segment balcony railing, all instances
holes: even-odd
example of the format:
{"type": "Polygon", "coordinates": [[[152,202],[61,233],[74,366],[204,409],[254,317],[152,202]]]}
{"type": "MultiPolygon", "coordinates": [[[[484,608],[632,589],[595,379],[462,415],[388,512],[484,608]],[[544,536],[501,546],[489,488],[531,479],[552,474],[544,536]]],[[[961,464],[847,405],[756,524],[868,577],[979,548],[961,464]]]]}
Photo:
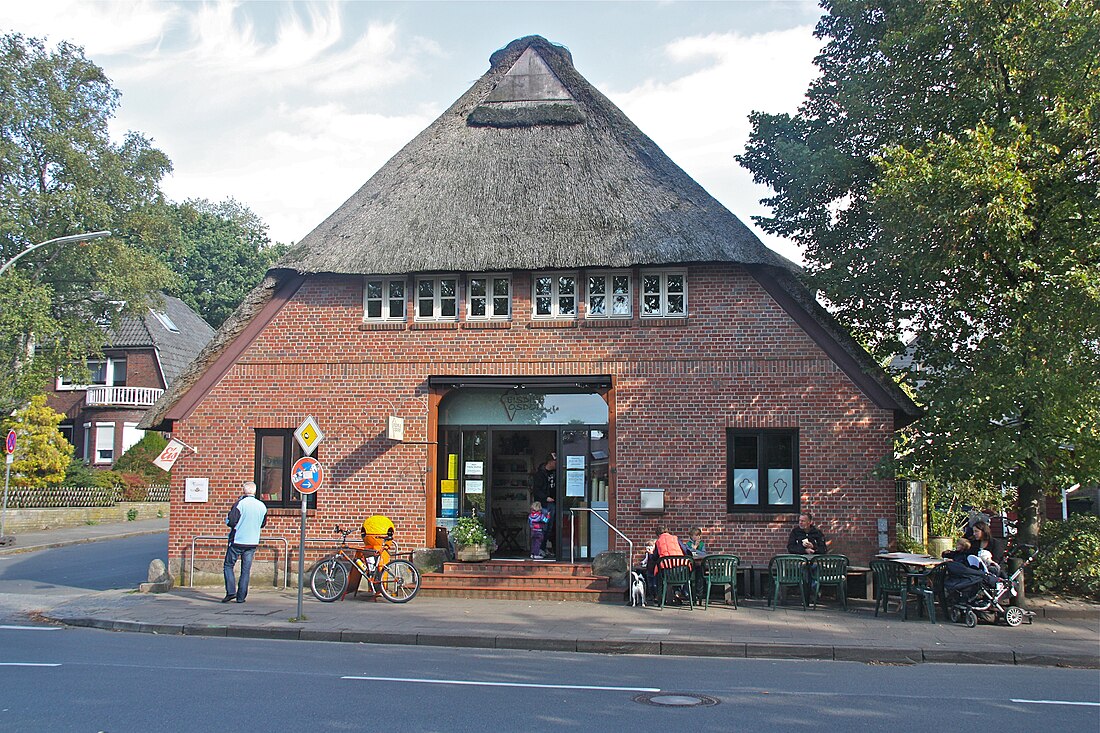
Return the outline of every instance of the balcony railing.
{"type": "Polygon", "coordinates": [[[85,401],[88,406],[118,406],[151,407],[164,391],[158,388],[136,387],[118,387],[96,386],[88,388],[85,401]]]}

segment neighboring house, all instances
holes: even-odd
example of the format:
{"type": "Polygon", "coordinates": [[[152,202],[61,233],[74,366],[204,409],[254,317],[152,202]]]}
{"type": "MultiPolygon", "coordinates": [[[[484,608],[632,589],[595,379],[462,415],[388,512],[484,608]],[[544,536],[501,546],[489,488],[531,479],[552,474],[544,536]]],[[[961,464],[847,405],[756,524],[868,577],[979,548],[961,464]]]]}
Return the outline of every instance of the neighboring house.
{"type": "MultiPolygon", "coordinates": [[[[691,525],[704,528],[708,547],[738,553],[745,562],[761,563],[781,551],[800,510],[811,509],[834,547],[862,565],[878,549],[876,519],[895,521],[894,482],[872,472],[892,451],[894,429],[917,418],[919,409],[796,280],[795,266],[765,247],[753,233],[695,182],[575,70],[568,50],[531,36],[492,54],[489,72],[270,270],[183,377],[146,416],[141,427],[170,431],[198,452],[181,456],[173,475],[169,555],[176,573],[195,536],[218,532],[243,480],[254,480],[270,509],[266,535],[297,540],[301,499],[290,485],[289,467],[302,453],[292,434],[311,415],[325,435],[315,454],[327,471],[323,489],[308,498],[309,523],[318,537],[335,523],[353,526],[374,513],[389,515],[407,546],[435,545],[438,530],[474,510],[495,526],[503,555],[527,556],[516,531],[532,495],[532,473],[553,451],[557,518],[551,537],[558,559],[587,559],[621,542],[585,510],[598,511],[639,546],[666,523],[684,536],[691,525]],[[188,478],[208,480],[207,501],[182,502],[188,478]],[[403,436],[391,428],[391,417],[403,418],[403,436]]],[[[220,564],[212,545],[197,559],[220,564]]]]}
{"type": "Polygon", "coordinates": [[[59,429],[76,449],[76,457],[96,466],[109,467],[130,447],[139,441],[145,432],[137,427],[141,417],[178,378],[186,367],[211,339],[214,331],[203,319],[177,298],[165,296],[163,307],[146,312],[142,317],[124,317],[105,348],[103,358],[88,361],[89,384],[75,384],[64,378],[56,379],[47,404],[66,416],[59,429]]]}

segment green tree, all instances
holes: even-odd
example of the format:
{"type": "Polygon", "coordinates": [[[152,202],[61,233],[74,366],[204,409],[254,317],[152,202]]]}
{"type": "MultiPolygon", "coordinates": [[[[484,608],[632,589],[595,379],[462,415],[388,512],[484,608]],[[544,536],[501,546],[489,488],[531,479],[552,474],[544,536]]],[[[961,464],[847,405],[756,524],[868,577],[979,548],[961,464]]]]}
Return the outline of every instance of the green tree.
{"type": "Polygon", "coordinates": [[[60,484],[64,479],[73,455],[73,448],[57,428],[65,416],[46,405],[47,399],[43,393],[31,398],[30,403],[2,423],[2,430],[5,435],[13,428],[17,434],[17,449],[12,467],[11,484],[17,486],[37,488],[60,484]]]}
{"type": "Polygon", "coordinates": [[[101,350],[107,334],[102,325],[113,322],[123,313],[139,313],[149,306],[171,277],[156,255],[162,247],[174,242],[171,216],[159,187],[161,178],[172,169],[169,159],[142,135],[130,132],[119,145],[112,142],[107,127],[119,104],[119,95],[100,68],[84,57],[82,49],[63,42],[50,51],[42,41],[17,34],[0,35],[0,261],[5,262],[30,245],[64,235],[108,229],[117,235],[80,246],[53,246],[34,251],[0,277],[0,362],[9,376],[0,389],[0,411],[7,412],[23,403],[61,368],[79,377],[78,365],[101,350]]]}
{"type": "Polygon", "coordinates": [[[120,473],[127,473],[136,474],[144,478],[147,483],[164,484],[170,480],[170,473],[162,470],[151,462],[164,450],[168,442],[160,433],[153,431],[146,431],[142,439],[125,451],[114,464],[114,470],[120,473]]]}
{"type": "Polygon", "coordinates": [[[219,327],[252,288],[260,282],[268,268],[286,251],[287,246],[272,243],[267,232],[267,224],[246,206],[232,199],[217,203],[201,199],[193,199],[173,207],[180,233],[181,251],[169,253],[165,263],[177,275],[178,281],[173,292],[215,328],[219,327]]]}
{"type": "Polygon", "coordinates": [[[921,369],[916,387],[929,412],[905,436],[904,467],[949,483],[977,477],[1018,487],[1023,540],[1037,539],[1042,491],[1100,478],[1100,55],[1100,8],[1094,0],[950,0],[825,0],[816,35],[827,42],[817,61],[820,71],[797,115],[752,114],[752,135],[740,162],[776,193],[766,201],[773,215],[757,219],[767,231],[792,238],[804,246],[810,283],[820,289],[835,314],[883,361],[901,352],[906,334],[917,334],[909,350],[921,369]]]}

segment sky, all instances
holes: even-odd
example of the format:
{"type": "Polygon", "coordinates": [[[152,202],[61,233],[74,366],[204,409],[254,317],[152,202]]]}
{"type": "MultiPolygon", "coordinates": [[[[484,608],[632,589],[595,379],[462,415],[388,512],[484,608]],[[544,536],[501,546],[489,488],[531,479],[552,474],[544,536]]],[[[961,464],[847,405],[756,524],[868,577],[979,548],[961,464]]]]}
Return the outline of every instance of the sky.
{"type": "Polygon", "coordinates": [[[734,160],[748,139],[750,111],[795,112],[817,71],[812,62],[821,45],[811,34],[820,12],[814,1],[750,0],[715,2],[226,2],[39,0],[0,4],[0,31],[74,43],[105,71],[123,97],[111,131],[118,142],[129,129],[144,134],[173,161],[174,170],[161,186],[172,200],[236,198],[267,222],[272,240],[292,244],[309,233],[489,69],[489,55],[518,37],[537,34],[570,49],[577,70],[618,106],[681,167],[779,253],[801,263],[796,245],[761,232],[750,217],[769,213],[758,201],[771,193],[734,160]]]}

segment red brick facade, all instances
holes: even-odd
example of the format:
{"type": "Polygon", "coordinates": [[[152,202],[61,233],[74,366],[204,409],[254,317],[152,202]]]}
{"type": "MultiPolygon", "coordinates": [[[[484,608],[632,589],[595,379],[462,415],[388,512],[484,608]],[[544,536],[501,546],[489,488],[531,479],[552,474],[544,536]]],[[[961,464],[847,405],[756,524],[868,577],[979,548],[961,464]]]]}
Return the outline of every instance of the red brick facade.
{"type": "MultiPolygon", "coordinates": [[[[173,472],[169,557],[186,558],[193,535],[222,535],[224,516],[244,481],[253,478],[255,429],[294,428],[312,414],[326,436],[317,454],[329,473],[309,519],[310,537],[324,536],[335,522],[354,526],[373,513],[389,515],[407,545],[422,546],[432,541],[437,484],[435,446],[416,443],[435,441],[438,398],[427,386],[432,375],[611,375],[611,521],[638,543],[652,537],[659,521],[684,534],[692,524],[705,528],[709,547],[738,553],[745,562],[759,563],[784,549],[794,514],[731,514],[726,511],[726,433],[728,428],[797,428],[802,508],[811,508],[833,548],[863,565],[877,548],[876,518],[894,516],[893,481],[872,478],[871,471],[892,449],[894,412],[875,405],[744,268],[729,263],[688,266],[688,318],[638,319],[638,269],[633,270],[634,319],[619,321],[585,321],[582,307],[578,321],[535,322],[531,318],[531,273],[514,272],[511,322],[495,323],[451,323],[364,325],[362,278],[311,275],[188,416],[175,422],[173,434],[199,452],[182,456],[173,472]],[[639,488],[667,486],[665,515],[639,514],[639,488]],[[208,477],[211,491],[207,503],[182,503],[184,482],[187,477],[208,477]],[[405,444],[385,439],[385,418],[392,413],[405,416],[405,444]]],[[[298,510],[274,509],[264,534],[285,537],[294,548],[298,534],[298,510]]],[[[210,546],[198,556],[213,560],[219,549],[210,546]]]]}

